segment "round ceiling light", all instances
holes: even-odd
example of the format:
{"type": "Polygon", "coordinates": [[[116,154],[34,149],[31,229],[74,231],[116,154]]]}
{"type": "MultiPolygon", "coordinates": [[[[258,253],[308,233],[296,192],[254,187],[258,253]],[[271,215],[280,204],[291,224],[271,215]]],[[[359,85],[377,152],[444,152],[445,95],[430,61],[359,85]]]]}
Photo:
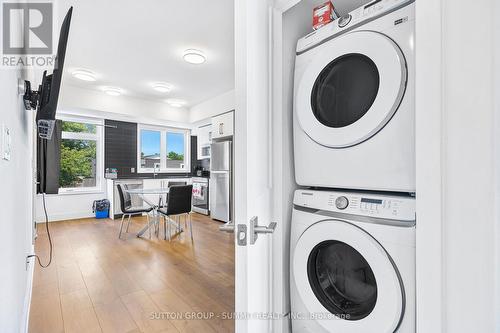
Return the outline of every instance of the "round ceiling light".
{"type": "Polygon", "coordinates": [[[169,93],[172,89],[172,85],[167,83],[161,82],[157,82],[152,85],[153,89],[154,89],[159,92],[164,93],[169,93]]]}
{"type": "Polygon", "coordinates": [[[206,62],[206,57],[204,53],[202,51],[194,49],[188,49],[184,51],[183,59],[187,62],[191,64],[202,64],[206,62]]]}
{"type": "Polygon", "coordinates": [[[72,72],[73,77],[85,81],[92,81],[90,82],[96,81],[96,77],[94,73],[92,71],[83,69],[79,69],[72,72]]]}
{"type": "Polygon", "coordinates": [[[116,87],[104,87],[103,90],[105,93],[111,96],[120,96],[123,92],[124,91],[120,88],[116,87]]]}
{"type": "Polygon", "coordinates": [[[174,107],[179,108],[185,105],[186,103],[186,101],[179,99],[169,99],[165,101],[171,106],[174,107]]]}

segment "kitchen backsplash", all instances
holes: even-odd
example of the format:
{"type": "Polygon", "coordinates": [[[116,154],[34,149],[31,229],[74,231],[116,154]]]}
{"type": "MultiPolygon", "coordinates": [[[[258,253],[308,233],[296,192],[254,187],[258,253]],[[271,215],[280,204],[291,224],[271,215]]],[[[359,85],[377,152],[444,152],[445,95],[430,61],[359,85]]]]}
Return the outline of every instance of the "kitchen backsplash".
{"type": "Polygon", "coordinates": [[[118,178],[134,176],[136,173],[132,171],[137,168],[137,124],[133,123],[110,120],[105,120],[105,133],[105,169],[110,168],[116,168],[118,172],[118,178]],[[116,128],[112,128],[107,126],[116,126],[116,128]]]}

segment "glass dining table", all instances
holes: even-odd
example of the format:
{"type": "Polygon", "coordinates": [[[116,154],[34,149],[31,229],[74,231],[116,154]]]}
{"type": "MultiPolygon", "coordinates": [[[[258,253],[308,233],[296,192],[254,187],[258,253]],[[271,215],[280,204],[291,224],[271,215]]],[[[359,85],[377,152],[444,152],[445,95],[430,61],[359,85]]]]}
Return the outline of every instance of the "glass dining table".
{"type": "MultiPolygon", "coordinates": [[[[163,188],[155,188],[147,189],[143,188],[129,189],[125,190],[128,194],[133,195],[137,195],[148,205],[152,208],[151,212],[153,219],[152,223],[149,223],[145,226],[137,233],[137,237],[141,237],[145,232],[149,230],[151,236],[151,228],[154,227],[153,231],[158,237],[159,233],[159,229],[160,215],[159,210],[161,207],[159,206],[160,198],[166,196],[169,192],[169,187],[163,188]],[[156,202],[152,202],[150,195],[156,195],[158,199],[156,202]]],[[[176,223],[168,217],[166,217],[167,223],[171,223],[177,231],[176,235],[177,234],[183,232],[183,229],[176,223]]]]}

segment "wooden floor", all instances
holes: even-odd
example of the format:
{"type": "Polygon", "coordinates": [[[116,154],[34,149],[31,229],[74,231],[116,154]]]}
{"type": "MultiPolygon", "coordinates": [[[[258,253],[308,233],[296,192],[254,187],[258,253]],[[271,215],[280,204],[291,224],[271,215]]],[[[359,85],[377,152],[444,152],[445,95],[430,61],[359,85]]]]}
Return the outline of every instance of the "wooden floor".
{"type": "MultiPolygon", "coordinates": [[[[155,238],[138,238],[134,235],[145,223],[145,218],[134,218],[126,240],[118,240],[119,221],[88,219],[50,223],[50,229],[54,244],[54,262],[46,269],[42,269],[37,265],[35,269],[29,328],[29,333],[90,332],[234,332],[234,320],[224,319],[225,315],[234,311],[234,247],[233,236],[218,231],[219,223],[201,215],[193,214],[194,244],[186,232],[169,242],[155,238]]],[[[44,225],[39,225],[36,250],[44,263],[48,255],[48,243],[44,225]]]]}

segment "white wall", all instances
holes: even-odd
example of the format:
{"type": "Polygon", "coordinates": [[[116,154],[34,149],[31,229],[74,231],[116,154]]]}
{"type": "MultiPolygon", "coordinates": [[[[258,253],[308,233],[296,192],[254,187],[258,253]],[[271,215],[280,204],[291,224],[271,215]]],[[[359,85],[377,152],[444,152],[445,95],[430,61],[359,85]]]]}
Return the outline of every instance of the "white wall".
{"type": "Polygon", "coordinates": [[[2,235],[2,240],[0,244],[0,332],[21,332],[24,326],[27,307],[29,303],[25,304],[25,298],[29,301],[31,283],[33,262],[27,271],[26,266],[26,256],[32,253],[32,232],[33,228],[32,209],[32,166],[33,112],[24,110],[22,99],[17,92],[17,79],[20,73],[14,70],[0,69],[0,124],[4,124],[10,129],[12,136],[12,157],[10,161],[0,160],[0,201],[1,205],[0,228],[2,235]]]}
{"type": "Polygon", "coordinates": [[[236,91],[232,90],[201,103],[191,107],[189,112],[190,114],[189,119],[190,123],[196,123],[222,113],[236,109],[235,108],[235,92],[236,91]]]}
{"type": "Polygon", "coordinates": [[[130,97],[125,95],[119,96],[110,96],[100,91],[87,89],[63,84],[59,105],[59,109],[83,109],[103,111],[118,114],[127,115],[135,117],[141,117],[187,123],[189,120],[189,111],[185,108],[174,108],[165,103],[152,101],[130,97]]]}
{"type": "MultiPolygon", "coordinates": [[[[46,205],[49,222],[82,218],[93,217],[92,206],[94,200],[106,199],[106,192],[103,186],[103,190],[99,192],[84,194],[70,194],[50,195],[46,195],[46,205]]],[[[38,223],[45,223],[45,218],[41,196],[37,195],[36,199],[35,214],[35,221],[38,223]]],[[[103,178],[103,183],[106,181],[103,178]]]]}
{"type": "Polygon", "coordinates": [[[444,58],[443,67],[444,80],[443,101],[444,144],[443,182],[444,198],[443,202],[444,216],[443,238],[446,310],[445,315],[447,332],[493,332],[495,328],[494,296],[495,250],[495,208],[494,165],[494,124],[493,57],[495,8],[494,1],[484,0],[474,2],[474,12],[485,14],[475,23],[473,29],[463,23],[463,18],[471,12],[466,8],[471,2],[463,0],[444,0],[443,41],[444,58]]]}
{"type": "MultiPolygon", "coordinates": [[[[500,203],[500,20],[495,20],[494,36],[495,43],[494,48],[495,46],[495,80],[494,91],[496,92],[495,101],[495,140],[494,138],[495,146],[495,183],[496,187],[495,202],[500,203]]],[[[500,254],[500,204],[497,205],[495,221],[496,219],[496,230],[494,234],[496,235],[496,247],[495,251],[496,259],[496,273],[495,277],[496,285],[496,302],[495,313],[497,314],[496,321],[496,333],[500,333],[500,254]]],[[[494,12],[496,13],[500,12],[500,2],[496,0],[496,8],[494,12]]]]}
{"type": "Polygon", "coordinates": [[[447,332],[451,333],[472,332],[495,332],[495,321],[499,314],[495,310],[495,246],[497,226],[495,211],[499,204],[495,199],[495,169],[494,158],[496,149],[494,98],[498,93],[493,90],[494,76],[493,47],[494,43],[495,1],[482,0],[474,2],[474,11],[481,14],[481,19],[475,22],[473,29],[462,20],[468,15],[469,2],[464,0],[418,0],[417,5],[417,279],[418,332],[447,332]]]}

